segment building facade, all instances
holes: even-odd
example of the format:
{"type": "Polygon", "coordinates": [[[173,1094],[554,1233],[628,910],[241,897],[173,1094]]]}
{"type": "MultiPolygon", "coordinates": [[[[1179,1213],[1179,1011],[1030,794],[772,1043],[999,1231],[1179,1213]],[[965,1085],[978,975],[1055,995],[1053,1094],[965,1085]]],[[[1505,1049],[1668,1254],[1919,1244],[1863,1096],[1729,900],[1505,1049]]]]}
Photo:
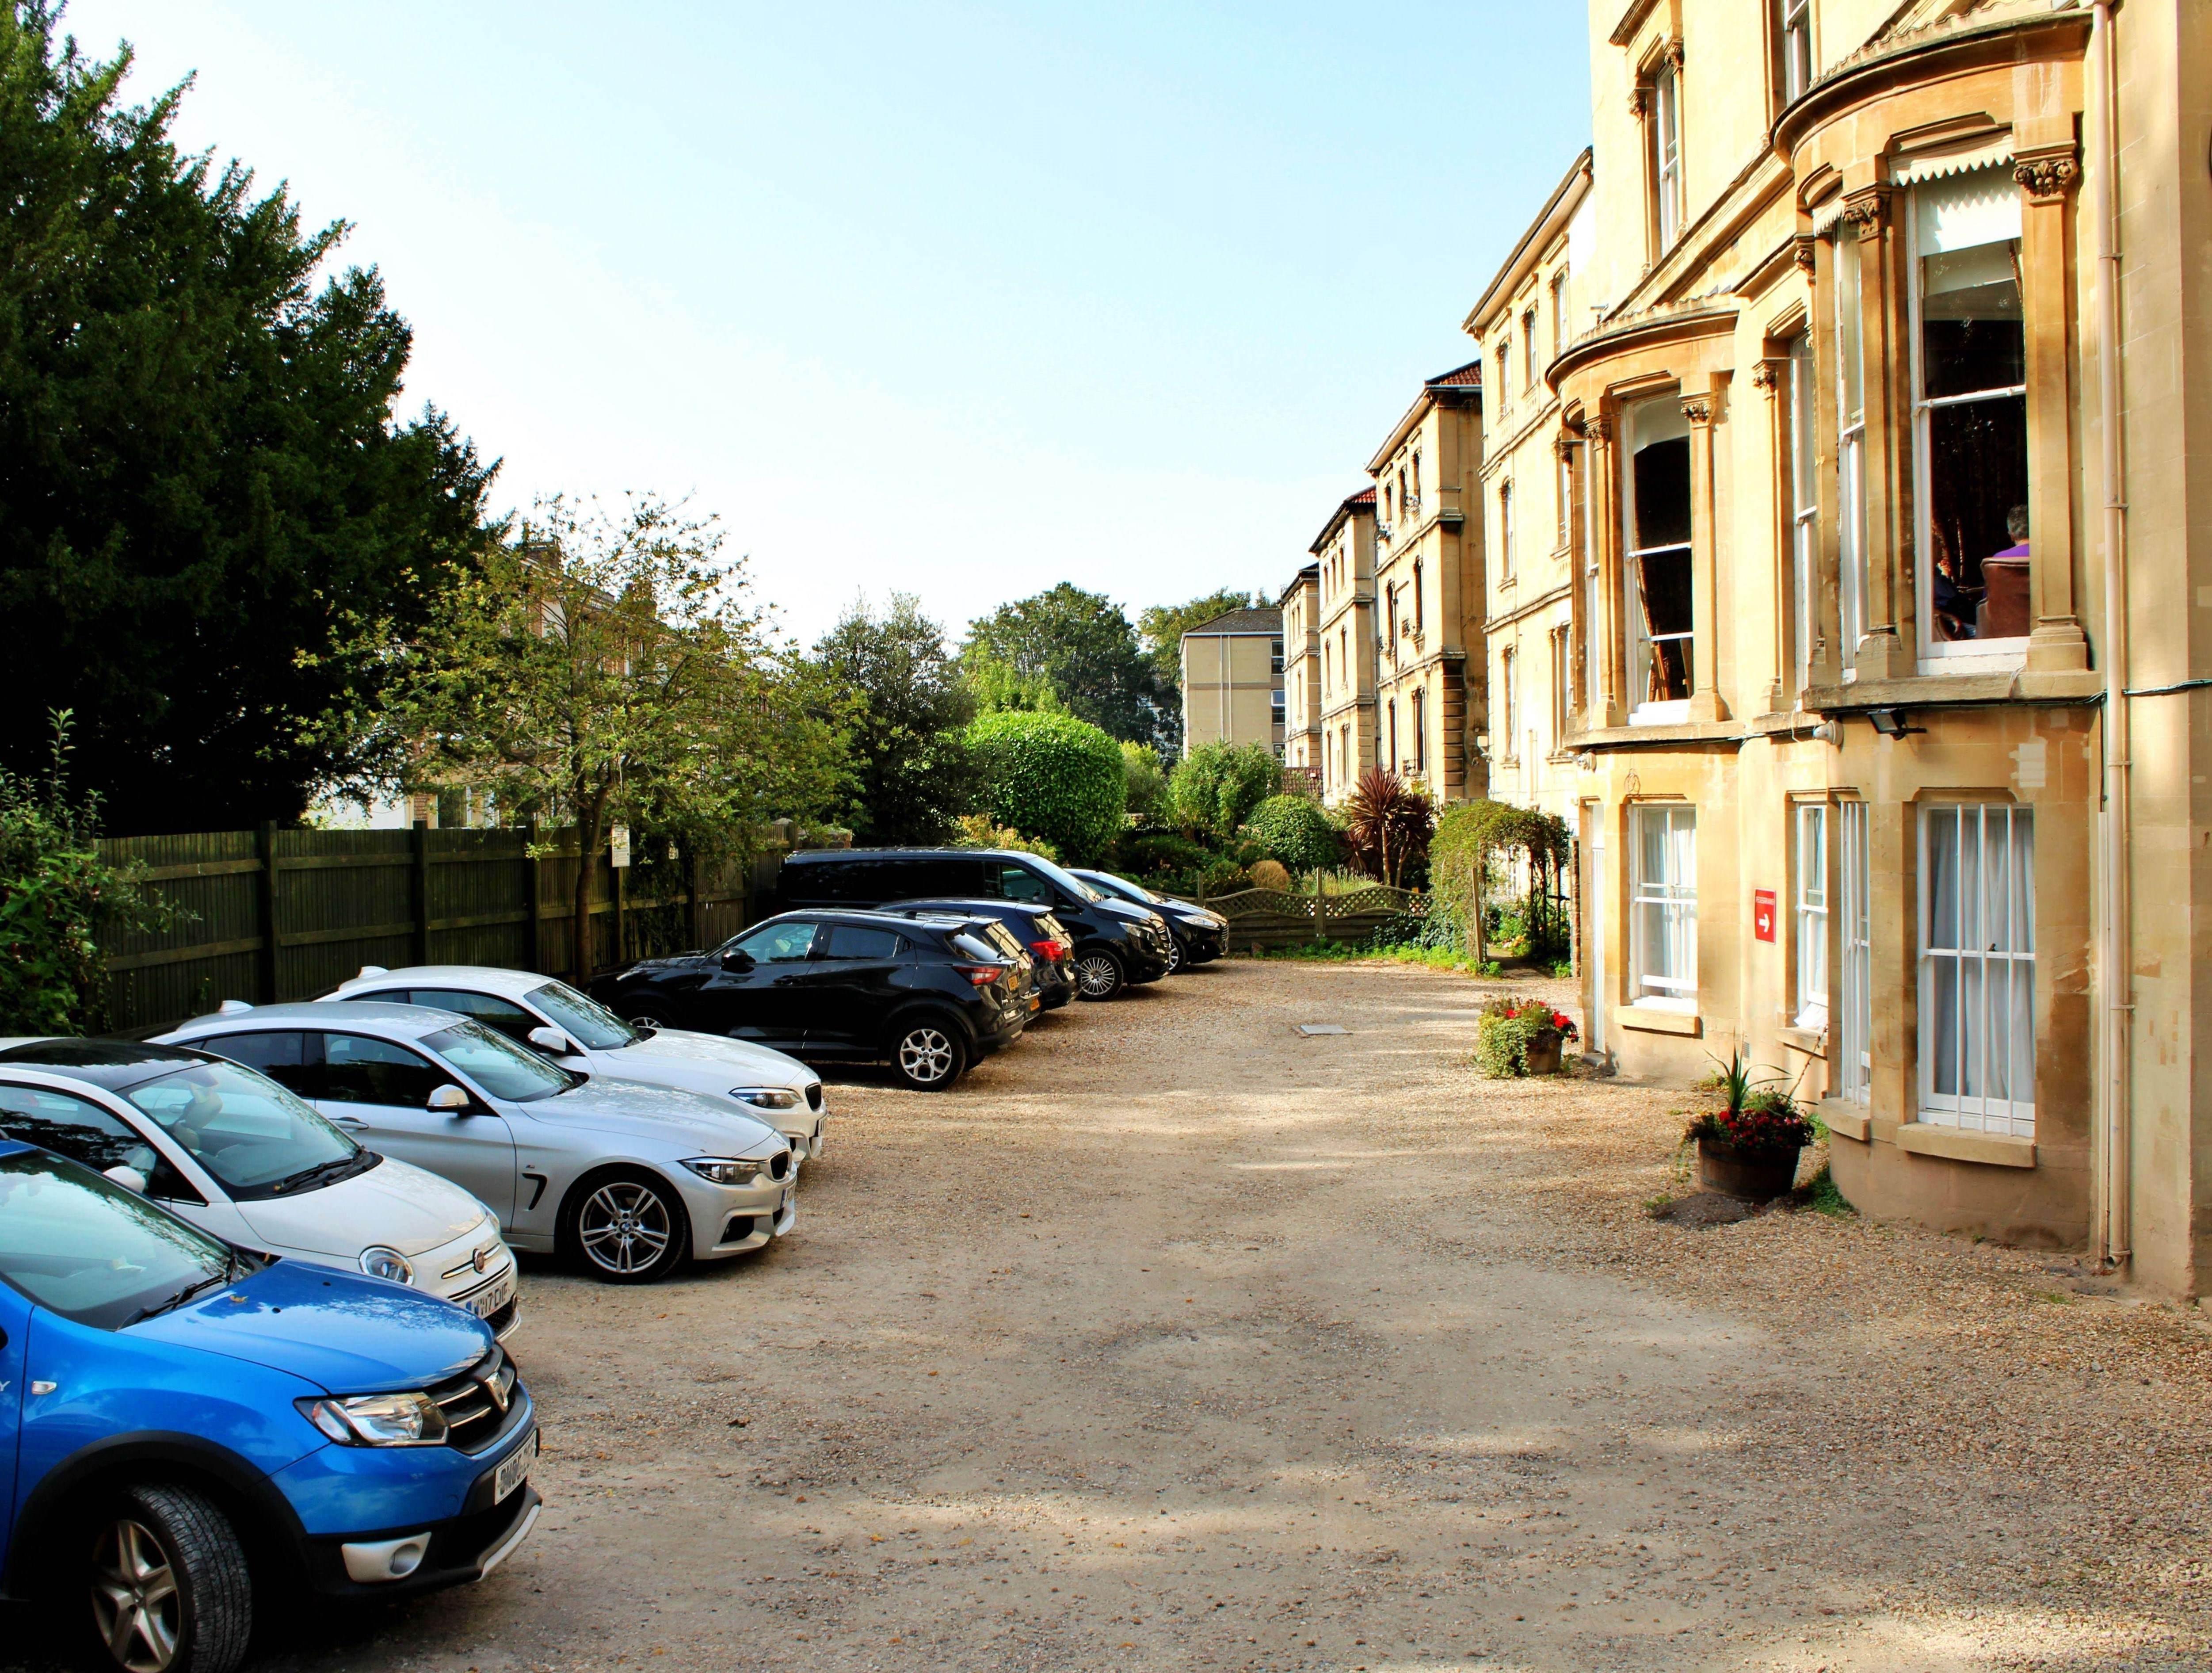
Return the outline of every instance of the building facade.
{"type": "Polygon", "coordinates": [[[1479,360],[1430,380],[1367,466],[1376,484],[1374,605],[1377,637],[1375,688],[1377,761],[1441,805],[1486,794],[1486,771],[1474,738],[1488,726],[1480,684],[1484,655],[1484,525],[1469,509],[1480,489],[1484,420],[1481,363],[1479,360]]]}
{"type": "Polygon", "coordinates": [[[1568,744],[1572,711],[1572,593],[1581,575],[1572,537],[1571,456],[1559,424],[1559,397],[1544,372],[1576,334],[1575,281],[1595,233],[1590,152],[1585,152],[1568,172],[1471,311],[1463,326],[1485,352],[1486,405],[1478,492],[1468,510],[1485,522],[1482,686],[1489,727],[1474,739],[1488,764],[1488,793],[1492,798],[1553,812],[1572,824],[1582,778],[1568,744]]]}
{"type": "Polygon", "coordinates": [[[1285,660],[1282,677],[1285,718],[1282,755],[1286,768],[1300,773],[1317,792],[1321,785],[1322,716],[1320,655],[1319,563],[1304,565],[1279,598],[1285,660]]]}
{"type": "Polygon", "coordinates": [[[1310,549],[1318,569],[1322,794],[1324,801],[1334,806],[1349,797],[1361,773],[1376,763],[1375,490],[1370,485],[1342,501],[1310,549]]]}
{"type": "Polygon", "coordinates": [[[1285,650],[1283,613],[1279,609],[1249,608],[1229,611],[1182,635],[1181,642],[1184,753],[1206,743],[1261,744],[1282,757],[1285,731],[1285,650]]]}
{"type": "Polygon", "coordinates": [[[2203,909],[2212,904],[2212,794],[2198,766],[2212,720],[2212,475],[2203,469],[2212,216],[2200,137],[2212,120],[2212,33],[2179,0],[1592,0],[1595,235],[1582,295],[1598,309],[1550,364],[1583,584],[1571,591],[1587,1040],[1633,1073],[1692,1077],[1737,1044],[1822,1102],[1838,1185],[1863,1210],[2012,1240],[2081,1247],[2168,1292],[2197,1293],[2212,1244],[2212,1101],[2194,1074],[2203,909]]]}

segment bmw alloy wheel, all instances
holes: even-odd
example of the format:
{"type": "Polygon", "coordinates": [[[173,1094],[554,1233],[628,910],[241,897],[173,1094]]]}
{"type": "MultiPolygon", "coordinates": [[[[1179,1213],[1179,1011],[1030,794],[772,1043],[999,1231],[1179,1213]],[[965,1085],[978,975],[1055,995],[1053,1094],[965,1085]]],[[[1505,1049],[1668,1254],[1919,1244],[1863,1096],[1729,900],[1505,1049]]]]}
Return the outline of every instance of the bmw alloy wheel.
{"type": "Polygon", "coordinates": [[[1171,934],[1169,939],[1168,965],[1168,973],[1171,975],[1180,973],[1185,967],[1186,962],[1181,940],[1171,934]]]}
{"type": "Polygon", "coordinates": [[[99,1536],[94,1552],[92,1601],[97,1629],[117,1664],[132,1673],[163,1673],[177,1658],[182,1634],[181,1597],[169,1557],[155,1533],[134,1518],[124,1515],[112,1523],[99,1536]]]}
{"type": "Polygon", "coordinates": [[[594,1267],[612,1275],[631,1279],[644,1273],[665,1258],[675,1233],[668,1204],[650,1187],[632,1180],[614,1180],[597,1189],[583,1204],[577,1222],[577,1244],[594,1267]]]}
{"type": "Polygon", "coordinates": [[[939,1028],[927,1025],[910,1029],[897,1043],[897,1062],[900,1073],[911,1085],[925,1088],[940,1084],[957,1070],[959,1056],[951,1038],[939,1028]]]}
{"type": "Polygon", "coordinates": [[[1086,1000],[1100,1001],[1110,998],[1121,989],[1123,981],[1120,966],[1109,953],[1096,952],[1081,956],[1076,963],[1075,972],[1079,994],[1086,1000]]]}

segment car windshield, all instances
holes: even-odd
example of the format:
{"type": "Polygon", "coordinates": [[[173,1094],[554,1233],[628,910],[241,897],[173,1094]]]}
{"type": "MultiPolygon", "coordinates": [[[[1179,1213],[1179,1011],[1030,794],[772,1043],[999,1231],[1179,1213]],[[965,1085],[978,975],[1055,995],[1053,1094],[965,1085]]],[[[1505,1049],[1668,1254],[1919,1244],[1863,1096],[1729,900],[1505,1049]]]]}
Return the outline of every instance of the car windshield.
{"type": "Polygon", "coordinates": [[[229,1062],[194,1063],[129,1089],[125,1095],[239,1200],[268,1197],[330,1183],[363,1166],[362,1148],[291,1091],[254,1070],[229,1062]]]}
{"type": "Polygon", "coordinates": [[[1159,897],[1142,885],[1123,878],[1111,876],[1102,879],[1102,886],[1130,899],[1154,904],[1161,903],[1159,897]]]}
{"type": "Polygon", "coordinates": [[[1100,891],[1053,862],[1034,854],[1024,855],[1025,862],[1036,871],[1045,876],[1079,901],[1095,902],[1103,898],[1100,891]]]}
{"type": "Polygon", "coordinates": [[[975,932],[963,930],[954,934],[949,939],[951,946],[963,956],[978,959],[997,962],[1005,957],[1000,952],[975,932]]]}
{"type": "Polygon", "coordinates": [[[582,1083],[580,1080],[474,1021],[467,1021],[424,1038],[419,1043],[452,1068],[471,1079],[491,1097],[525,1104],[553,1096],[582,1083]]]}
{"type": "Polygon", "coordinates": [[[635,1044],[647,1037],[587,996],[559,982],[551,982],[531,991],[527,998],[544,1015],[589,1049],[611,1050],[635,1044]]]}
{"type": "Polygon", "coordinates": [[[38,1305],[80,1323],[111,1331],[227,1280],[236,1266],[228,1247],[136,1195],[73,1163],[34,1150],[0,1158],[0,1278],[38,1305]]]}

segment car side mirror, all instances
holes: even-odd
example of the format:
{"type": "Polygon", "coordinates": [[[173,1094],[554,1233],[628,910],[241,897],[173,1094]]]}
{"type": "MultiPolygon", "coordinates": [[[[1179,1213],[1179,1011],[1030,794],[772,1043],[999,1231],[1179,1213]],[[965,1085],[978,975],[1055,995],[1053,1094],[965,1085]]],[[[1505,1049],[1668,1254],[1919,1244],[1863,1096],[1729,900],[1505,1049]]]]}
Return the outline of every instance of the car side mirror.
{"type": "Polygon", "coordinates": [[[569,1037],[558,1029],[548,1025],[532,1029],[527,1037],[529,1044],[557,1056],[574,1055],[578,1049],[569,1037]]]}
{"type": "Polygon", "coordinates": [[[138,1169],[124,1164],[104,1170],[103,1177],[134,1193],[143,1195],[149,1188],[149,1180],[146,1175],[138,1169]]]}
{"type": "Polygon", "coordinates": [[[750,970],[755,967],[755,961],[751,956],[742,949],[733,949],[723,955],[721,962],[725,969],[740,973],[750,970]]]}
{"type": "Polygon", "coordinates": [[[471,1104],[466,1092],[457,1085],[447,1083],[433,1090],[426,1102],[426,1108],[434,1112],[450,1114],[464,1114],[469,1111],[471,1104]]]}

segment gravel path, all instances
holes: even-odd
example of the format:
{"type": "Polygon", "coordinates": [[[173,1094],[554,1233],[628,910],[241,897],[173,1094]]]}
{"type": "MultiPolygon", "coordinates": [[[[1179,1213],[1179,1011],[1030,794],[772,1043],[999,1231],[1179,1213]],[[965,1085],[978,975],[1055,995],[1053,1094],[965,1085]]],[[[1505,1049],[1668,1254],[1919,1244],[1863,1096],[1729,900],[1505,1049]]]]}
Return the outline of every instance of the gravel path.
{"type": "Polygon", "coordinates": [[[2204,1530],[2212,1527],[2212,1340],[2197,1312],[2107,1295],[2070,1262],[1798,1211],[1701,1230],[1654,1222],[1643,1205],[1671,1191],[1680,1094],[1621,1081],[1486,1083],[1471,1068],[1474,1010],[1498,985],[1409,967],[1231,963],[1053,1019],[951,1095],[913,1095],[861,1077],[832,1086],[832,1153],[806,1174],[799,1232],[762,1259],[626,1293],[534,1271],[515,1351],[544,1409],[546,1517],[522,1555],[485,1585],[389,1613],[316,1625],[272,1647],[263,1666],[301,1669],[1043,1669],[1953,1670],[2212,1666],[2204,1530]],[[1299,1022],[1341,1023],[1343,1036],[1301,1037],[1299,1022]]]}

